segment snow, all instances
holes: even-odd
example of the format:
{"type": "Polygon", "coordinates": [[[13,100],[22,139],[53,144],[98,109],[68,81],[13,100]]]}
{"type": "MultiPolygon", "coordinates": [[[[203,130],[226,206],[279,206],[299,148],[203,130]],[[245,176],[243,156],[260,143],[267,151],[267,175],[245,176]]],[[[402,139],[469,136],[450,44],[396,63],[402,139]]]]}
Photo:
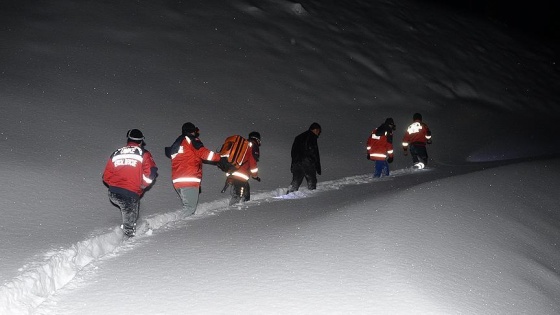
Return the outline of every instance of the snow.
{"type": "Polygon", "coordinates": [[[77,2],[62,0],[53,2],[2,2],[0,97],[1,220],[0,225],[0,314],[281,314],[336,313],[389,314],[557,314],[560,309],[560,199],[560,161],[556,133],[560,102],[558,61],[553,45],[525,37],[498,24],[412,1],[359,1],[325,3],[320,1],[168,1],[77,2]],[[179,134],[182,123],[195,122],[207,147],[215,150],[227,136],[258,130],[263,137],[259,167],[262,182],[251,181],[252,200],[241,207],[227,207],[228,193],[220,194],[225,174],[206,164],[200,203],[195,217],[180,219],[180,202],[170,183],[170,162],[162,152],[179,134]],[[159,178],[142,199],[137,237],[124,241],[120,229],[120,212],[110,204],[100,175],[110,153],[124,144],[127,129],[140,128],[159,167],[159,178]],[[319,141],[323,170],[317,190],[283,195],[291,179],[289,150],[294,137],[316,120],[324,127],[319,141]],[[390,177],[372,180],[373,163],[365,159],[365,138],[388,117],[396,119],[396,154],[390,177]],[[414,172],[397,144],[414,112],[420,112],[433,131],[429,169],[414,172]]]}

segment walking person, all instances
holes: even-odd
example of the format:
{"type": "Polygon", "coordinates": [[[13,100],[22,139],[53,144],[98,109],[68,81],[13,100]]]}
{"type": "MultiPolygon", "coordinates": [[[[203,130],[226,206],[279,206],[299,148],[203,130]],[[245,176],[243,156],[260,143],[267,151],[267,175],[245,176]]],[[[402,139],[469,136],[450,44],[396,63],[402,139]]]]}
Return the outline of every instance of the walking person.
{"type": "Polygon", "coordinates": [[[240,167],[233,171],[227,174],[227,182],[233,186],[232,195],[229,205],[237,204],[241,202],[245,202],[250,200],[250,188],[249,179],[252,178],[257,181],[261,180],[258,174],[258,168],[257,164],[259,159],[261,142],[260,133],[256,132],[251,132],[248,137],[249,143],[248,154],[245,154],[243,161],[240,167]]]}
{"type": "Polygon", "coordinates": [[[315,122],[310,125],[308,130],[295,137],[291,151],[291,171],[293,175],[292,181],[287,193],[298,191],[305,177],[309,191],[310,190],[315,190],[317,183],[317,174],[321,176],[321,168],[319,150],[317,140],[322,131],[321,126],[315,122]]]}
{"type": "Polygon", "coordinates": [[[127,132],[127,145],[113,152],[106,164],[103,175],[103,181],[108,187],[109,200],[120,209],[122,216],[122,223],[121,228],[125,236],[130,237],[134,236],[136,231],[136,225],[139,215],[139,201],[143,194],[154,182],[157,176],[157,167],[150,152],[144,148],[144,137],[141,131],[137,129],[132,129],[127,132]]]}
{"type": "Polygon", "coordinates": [[[413,116],[413,123],[409,125],[403,138],[402,145],[404,152],[404,156],[408,155],[409,150],[413,161],[413,168],[422,169],[426,167],[428,163],[428,155],[426,145],[431,143],[432,134],[427,124],[422,121],[422,115],[416,112],[413,116]]]}
{"type": "Polygon", "coordinates": [[[373,130],[367,141],[367,156],[368,160],[373,160],[375,163],[375,168],[373,176],[375,178],[379,178],[382,176],[390,176],[389,163],[392,163],[394,157],[393,152],[392,136],[396,126],[392,118],[387,118],[384,123],[377,128],[373,130]]]}
{"type": "Polygon", "coordinates": [[[165,148],[165,153],[167,157],[171,159],[171,165],[172,171],[171,173],[173,185],[182,202],[183,217],[187,217],[193,215],[196,211],[198,203],[203,173],[202,168],[203,163],[211,163],[215,164],[220,161],[220,155],[206,148],[199,138],[199,130],[192,122],[188,122],[182,125],[182,133],[174,142],[171,146],[165,148]]]}

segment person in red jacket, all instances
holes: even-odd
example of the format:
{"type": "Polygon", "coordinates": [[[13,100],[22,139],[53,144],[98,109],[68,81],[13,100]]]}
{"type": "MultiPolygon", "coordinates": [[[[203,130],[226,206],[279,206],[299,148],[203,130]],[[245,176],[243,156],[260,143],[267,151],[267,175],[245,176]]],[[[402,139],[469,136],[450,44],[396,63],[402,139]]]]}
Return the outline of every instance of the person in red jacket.
{"type": "Polygon", "coordinates": [[[426,147],[427,144],[431,144],[432,133],[427,124],[422,121],[422,115],[416,112],[413,116],[413,123],[409,125],[403,139],[402,144],[405,156],[408,155],[408,151],[410,151],[413,162],[413,168],[422,169],[428,164],[428,155],[426,147]]]}
{"type": "Polygon", "coordinates": [[[233,185],[232,196],[229,204],[230,206],[241,202],[245,202],[250,200],[250,190],[249,179],[252,178],[260,182],[260,178],[258,175],[258,167],[257,165],[260,153],[260,149],[259,149],[261,142],[260,133],[254,131],[249,134],[249,147],[241,165],[238,169],[227,173],[227,183],[233,185]]]}
{"type": "Polygon", "coordinates": [[[165,148],[165,153],[167,157],[171,159],[172,172],[171,173],[173,186],[181,199],[183,206],[183,216],[187,217],[192,215],[196,212],[199,196],[202,178],[202,163],[209,163],[215,164],[221,160],[220,155],[206,148],[199,138],[199,130],[192,122],[188,122],[182,125],[182,133],[171,146],[165,148]]]}
{"type": "Polygon", "coordinates": [[[134,236],[136,224],[139,214],[139,201],[145,190],[149,188],[154,182],[157,175],[157,167],[150,152],[144,148],[144,137],[141,131],[137,129],[132,129],[127,132],[127,145],[113,152],[106,164],[103,175],[103,181],[108,186],[109,198],[112,203],[120,208],[122,216],[122,223],[121,228],[126,236],[130,237],[134,236]]]}
{"type": "Polygon", "coordinates": [[[375,163],[375,168],[373,176],[375,178],[379,178],[382,176],[389,176],[389,163],[392,163],[393,159],[393,151],[392,136],[396,126],[392,118],[387,118],[384,123],[377,128],[373,130],[367,141],[367,156],[368,160],[373,160],[375,163]]]}

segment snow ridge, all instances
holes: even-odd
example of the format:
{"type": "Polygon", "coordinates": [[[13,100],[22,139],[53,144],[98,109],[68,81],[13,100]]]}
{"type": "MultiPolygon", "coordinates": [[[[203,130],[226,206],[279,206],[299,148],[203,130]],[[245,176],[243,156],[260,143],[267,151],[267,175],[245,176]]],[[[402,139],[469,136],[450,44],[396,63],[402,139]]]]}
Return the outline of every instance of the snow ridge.
{"type": "MultiPolygon", "coordinates": [[[[119,227],[115,227],[109,232],[95,236],[75,244],[69,248],[58,251],[47,258],[45,262],[24,271],[10,282],[6,283],[0,287],[0,314],[32,314],[34,310],[50,296],[74,279],[77,274],[85,267],[109,254],[113,253],[130,241],[126,241],[119,227]]],[[[271,191],[254,194],[251,201],[245,204],[244,207],[263,202],[274,202],[283,199],[296,199],[310,197],[321,192],[340,189],[345,186],[364,184],[374,181],[370,174],[347,177],[319,183],[315,192],[304,189],[285,196],[286,188],[279,188],[271,191]]],[[[136,238],[152,235],[153,231],[161,228],[171,223],[183,220],[180,209],[176,211],[153,215],[139,220],[136,238]]],[[[197,219],[231,209],[228,205],[229,197],[200,204],[197,210],[197,215],[188,218],[187,220],[197,219]]],[[[409,168],[393,171],[391,177],[408,174],[412,172],[409,168]]]]}

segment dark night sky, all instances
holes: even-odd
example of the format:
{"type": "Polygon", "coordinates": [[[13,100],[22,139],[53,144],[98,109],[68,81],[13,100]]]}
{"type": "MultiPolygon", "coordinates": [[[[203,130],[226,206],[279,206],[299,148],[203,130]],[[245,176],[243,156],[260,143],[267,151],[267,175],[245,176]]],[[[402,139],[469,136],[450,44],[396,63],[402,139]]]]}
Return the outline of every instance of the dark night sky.
{"type": "Polygon", "coordinates": [[[544,39],[560,42],[560,0],[528,0],[524,1],[506,0],[420,0],[420,1],[436,3],[443,6],[451,7],[462,10],[467,13],[501,22],[510,28],[522,30],[527,33],[541,37],[544,39]]]}

